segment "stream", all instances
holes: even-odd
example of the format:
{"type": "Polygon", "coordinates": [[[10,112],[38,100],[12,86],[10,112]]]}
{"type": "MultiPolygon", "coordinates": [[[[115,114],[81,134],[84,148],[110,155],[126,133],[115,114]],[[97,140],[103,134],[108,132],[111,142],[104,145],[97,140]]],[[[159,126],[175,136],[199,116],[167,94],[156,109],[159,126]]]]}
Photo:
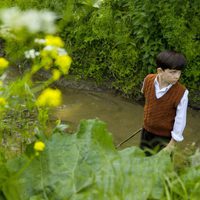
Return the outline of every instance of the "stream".
{"type": "MultiPolygon", "coordinates": [[[[111,90],[100,89],[89,82],[77,82],[72,81],[68,83],[64,80],[62,83],[57,86],[62,88],[63,100],[63,104],[59,107],[54,110],[53,117],[55,120],[59,119],[69,125],[69,130],[74,131],[76,130],[79,124],[80,120],[85,119],[92,119],[97,118],[103,121],[107,124],[107,128],[110,133],[112,133],[113,137],[114,144],[117,145],[123,141],[131,135],[140,128],[142,127],[143,117],[143,107],[140,103],[133,102],[111,92],[111,90]]],[[[183,148],[189,148],[194,145],[200,148],[200,111],[188,107],[187,118],[187,122],[186,127],[184,131],[184,140],[177,145],[183,148]]],[[[140,139],[140,133],[139,133],[121,146],[121,148],[128,147],[134,145],[138,147],[140,139]]],[[[12,70],[9,74],[9,80],[19,75],[16,70],[12,70]]],[[[44,79],[44,75],[40,78],[44,79]]]]}
{"type": "MultiPolygon", "coordinates": [[[[70,129],[75,131],[81,119],[92,119],[97,118],[105,122],[107,126],[108,131],[112,133],[115,145],[119,144],[136,131],[142,127],[143,115],[143,106],[137,103],[131,102],[122,97],[116,95],[111,92],[107,91],[101,92],[97,92],[86,90],[70,88],[65,88],[62,90],[63,94],[63,105],[55,110],[54,117],[61,120],[66,122],[70,125],[70,129]]],[[[177,144],[184,148],[194,145],[200,147],[200,113],[199,111],[188,108],[187,120],[187,124],[184,133],[184,141],[177,144]]],[[[140,139],[140,133],[139,133],[121,146],[122,148],[134,145],[138,146],[140,139]]]]}

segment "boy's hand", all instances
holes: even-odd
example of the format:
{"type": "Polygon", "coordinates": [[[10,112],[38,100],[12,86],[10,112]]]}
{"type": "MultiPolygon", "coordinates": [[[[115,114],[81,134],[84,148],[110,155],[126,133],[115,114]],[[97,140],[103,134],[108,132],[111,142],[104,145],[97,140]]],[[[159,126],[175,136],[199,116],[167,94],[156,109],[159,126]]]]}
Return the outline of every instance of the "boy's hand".
{"type": "Polygon", "coordinates": [[[174,145],[169,145],[169,144],[162,150],[165,151],[166,151],[170,153],[174,151],[175,147],[174,145]]]}
{"type": "Polygon", "coordinates": [[[169,152],[170,153],[174,151],[175,147],[176,141],[172,138],[165,148],[162,150],[169,152]]]}

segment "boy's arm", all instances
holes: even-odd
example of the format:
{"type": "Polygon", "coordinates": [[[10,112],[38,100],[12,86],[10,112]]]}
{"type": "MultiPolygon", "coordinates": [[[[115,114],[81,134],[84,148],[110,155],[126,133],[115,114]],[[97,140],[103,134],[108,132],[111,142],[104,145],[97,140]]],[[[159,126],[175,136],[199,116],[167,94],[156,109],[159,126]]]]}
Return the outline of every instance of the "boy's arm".
{"type": "Polygon", "coordinates": [[[178,106],[177,105],[176,117],[175,115],[175,120],[172,132],[171,131],[172,138],[168,144],[164,149],[167,150],[172,151],[174,149],[176,142],[179,142],[183,140],[183,133],[186,123],[187,108],[188,104],[188,90],[186,90],[178,106]]]}
{"type": "Polygon", "coordinates": [[[144,93],[144,89],[145,79],[145,77],[142,84],[141,93],[143,94],[144,93]]]}

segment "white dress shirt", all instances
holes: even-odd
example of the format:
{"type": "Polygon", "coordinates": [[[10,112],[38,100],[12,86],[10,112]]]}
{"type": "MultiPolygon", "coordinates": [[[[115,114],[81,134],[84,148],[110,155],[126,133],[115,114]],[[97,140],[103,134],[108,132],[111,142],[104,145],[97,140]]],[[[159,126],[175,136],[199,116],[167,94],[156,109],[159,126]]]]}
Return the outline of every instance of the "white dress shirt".
{"type": "MultiPolygon", "coordinates": [[[[171,132],[172,138],[176,141],[178,142],[183,140],[184,139],[183,134],[184,129],[186,125],[187,105],[188,107],[188,93],[189,93],[187,89],[186,89],[177,107],[176,113],[175,120],[174,124],[173,129],[171,132]]],[[[156,76],[154,83],[155,87],[156,98],[158,99],[163,96],[163,95],[167,93],[167,92],[172,86],[172,84],[168,85],[168,86],[161,89],[160,89],[158,81],[156,76]]]]}

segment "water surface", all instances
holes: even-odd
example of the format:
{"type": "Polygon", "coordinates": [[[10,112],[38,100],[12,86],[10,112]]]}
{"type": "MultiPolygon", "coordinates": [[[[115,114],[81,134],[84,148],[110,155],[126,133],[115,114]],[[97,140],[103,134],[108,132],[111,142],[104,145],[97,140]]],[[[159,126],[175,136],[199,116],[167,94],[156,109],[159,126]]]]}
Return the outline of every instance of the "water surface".
{"type": "MultiPolygon", "coordinates": [[[[79,123],[81,119],[92,119],[97,118],[105,122],[106,122],[108,130],[112,133],[114,141],[116,145],[120,143],[137,130],[142,127],[143,115],[143,106],[137,103],[131,102],[127,100],[108,91],[104,92],[96,92],[84,90],[65,88],[63,91],[63,106],[59,108],[55,111],[54,117],[65,121],[69,124],[71,129],[75,130],[79,123]]],[[[185,147],[194,143],[198,146],[200,146],[200,112],[192,109],[188,107],[187,125],[184,132],[184,141],[178,144],[182,147],[185,147]]],[[[124,147],[135,145],[138,146],[140,138],[140,133],[121,146],[124,147]]]]}

